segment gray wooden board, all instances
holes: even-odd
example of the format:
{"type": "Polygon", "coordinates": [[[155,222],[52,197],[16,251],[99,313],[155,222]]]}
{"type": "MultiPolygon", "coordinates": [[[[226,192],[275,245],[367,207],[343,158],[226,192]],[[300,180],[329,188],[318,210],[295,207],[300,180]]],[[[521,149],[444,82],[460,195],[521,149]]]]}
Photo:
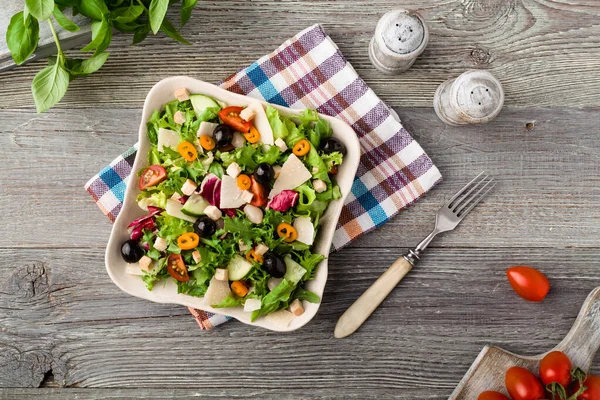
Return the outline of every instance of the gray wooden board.
{"type": "MultiPolygon", "coordinates": [[[[185,398],[203,396],[218,398],[371,398],[446,399],[486,343],[525,355],[542,353],[557,344],[568,331],[589,291],[600,284],[598,271],[600,135],[598,108],[600,53],[600,5],[594,0],[400,1],[393,5],[419,9],[433,34],[426,52],[406,74],[392,78],[377,73],[368,61],[367,45],[378,18],[391,7],[390,1],[226,1],[201,1],[184,33],[195,45],[187,48],[162,37],[151,38],[141,46],[129,47],[130,36],[116,34],[108,64],[95,76],[73,81],[64,102],[47,114],[33,112],[28,84],[44,63],[36,62],[0,75],[0,314],[0,398],[185,398]],[[86,180],[135,141],[144,95],[158,79],[182,73],[214,82],[279,45],[284,38],[315,22],[321,22],[359,72],[378,94],[397,107],[404,124],[441,169],[446,181],[397,218],[331,257],[330,275],[320,313],[306,328],[283,336],[233,322],[203,333],[183,307],[155,304],[127,296],[111,283],[103,266],[103,251],[111,226],[82,188],[86,180]],[[500,186],[456,231],[438,239],[425,257],[358,332],[344,340],[332,339],[337,316],[401,253],[428,233],[437,207],[463,183],[484,168],[498,178],[500,186]],[[493,123],[480,127],[449,128],[440,123],[430,106],[436,85],[472,67],[488,68],[504,83],[507,106],[493,123]],[[548,274],[554,288],[546,301],[537,305],[517,298],[507,284],[503,270],[514,264],[533,264],[548,274]],[[245,16],[242,20],[231,18],[231,9],[245,16]],[[38,385],[69,388],[35,389],[38,385]]],[[[592,371],[600,374],[599,357],[592,371]]]]}

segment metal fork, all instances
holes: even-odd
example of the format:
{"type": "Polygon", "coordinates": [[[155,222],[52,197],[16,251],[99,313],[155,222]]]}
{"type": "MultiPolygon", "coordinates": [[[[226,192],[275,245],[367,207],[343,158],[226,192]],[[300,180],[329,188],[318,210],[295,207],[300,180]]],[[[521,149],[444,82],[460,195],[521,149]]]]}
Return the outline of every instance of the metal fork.
{"type": "Polygon", "coordinates": [[[438,211],[434,230],[413,249],[409,250],[408,253],[397,259],[346,311],[337,322],[334,333],[335,338],[341,338],[349,335],[358,329],[375,310],[387,296],[412,268],[419,259],[425,249],[437,234],[453,230],[476,205],[492,190],[495,185],[494,179],[482,172],[475,178],[460,190],[445,204],[438,211]]]}

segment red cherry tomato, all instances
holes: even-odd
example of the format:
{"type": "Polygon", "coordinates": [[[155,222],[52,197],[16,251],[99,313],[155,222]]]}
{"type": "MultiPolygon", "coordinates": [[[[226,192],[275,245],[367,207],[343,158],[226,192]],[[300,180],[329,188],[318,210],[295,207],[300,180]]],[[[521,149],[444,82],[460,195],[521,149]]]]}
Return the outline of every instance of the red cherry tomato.
{"type": "Polygon", "coordinates": [[[250,190],[254,195],[250,204],[257,207],[263,207],[267,205],[268,200],[267,195],[268,197],[268,188],[256,181],[252,175],[251,180],[251,186],[250,190]]]}
{"type": "Polygon", "coordinates": [[[545,298],[550,289],[550,284],[546,276],[539,271],[533,268],[525,266],[514,266],[516,267],[509,268],[506,273],[509,281],[512,287],[518,295],[527,300],[535,302],[540,302],[545,298]]]}
{"type": "Polygon", "coordinates": [[[167,178],[167,171],[162,166],[158,165],[151,165],[144,170],[141,174],[139,180],[139,186],[141,190],[145,190],[146,188],[154,186],[158,184],[167,178]]]}
{"type": "Polygon", "coordinates": [[[539,373],[540,378],[544,385],[547,385],[553,382],[558,383],[567,388],[571,381],[571,376],[570,372],[573,367],[571,362],[565,354],[559,351],[553,351],[544,356],[540,364],[539,373]]]}
{"type": "Polygon", "coordinates": [[[167,270],[170,275],[177,280],[181,282],[185,282],[189,281],[189,277],[188,272],[183,260],[182,256],[179,254],[170,254],[167,261],[167,270]]]}
{"type": "Polygon", "coordinates": [[[501,393],[494,391],[486,391],[482,393],[478,396],[477,400],[510,400],[508,397],[501,393]]]}
{"type": "Polygon", "coordinates": [[[227,125],[239,132],[244,133],[248,133],[252,126],[252,122],[243,120],[240,116],[240,114],[243,109],[243,107],[231,106],[223,109],[219,112],[219,116],[222,121],[227,125]]]}
{"type": "Polygon", "coordinates": [[[505,382],[506,388],[513,400],[537,400],[545,398],[545,392],[544,388],[536,376],[526,369],[519,367],[512,367],[508,369],[505,378],[505,382]]]}
{"type": "MultiPolygon", "coordinates": [[[[588,375],[585,381],[584,380],[583,386],[587,388],[582,394],[577,397],[577,400],[596,400],[600,399],[600,377],[595,375],[588,375]]],[[[575,393],[580,389],[579,383],[576,383],[574,388],[573,393],[575,393]]]]}

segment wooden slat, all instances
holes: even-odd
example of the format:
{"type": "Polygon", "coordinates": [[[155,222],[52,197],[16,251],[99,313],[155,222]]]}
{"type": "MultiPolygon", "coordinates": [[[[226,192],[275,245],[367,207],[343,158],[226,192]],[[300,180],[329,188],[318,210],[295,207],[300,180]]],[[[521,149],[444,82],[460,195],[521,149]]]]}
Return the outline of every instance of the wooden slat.
{"type": "Polygon", "coordinates": [[[104,270],[102,250],[22,249],[1,249],[0,288],[0,387],[37,387],[49,370],[59,385],[92,388],[168,388],[175,389],[213,387],[207,392],[216,396],[224,389],[223,396],[250,389],[250,397],[278,393],[301,396],[309,390],[312,395],[337,396],[353,393],[377,396],[388,394],[407,399],[447,397],[484,344],[491,343],[521,354],[539,354],[557,344],[567,332],[588,292],[600,283],[597,271],[598,249],[524,249],[515,254],[515,249],[437,249],[413,270],[359,331],[344,340],[333,339],[333,330],[337,317],[395,258],[400,249],[390,248],[371,252],[360,249],[348,249],[331,257],[328,283],[321,310],[314,320],[303,329],[283,335],[247,326],[235,321],[208,332],[200,332],[191,316],[182,306],[156,304],[128,296],[111,283],[104,270]],[[554,288],[544,303],[529,303],[517,297],[509,287],[504,274],[505,267],[516,262],[535,265],[547,274],[554,288]]]}
{"type": "MultiPolygon", "coordinates": [[[[490,246],[538,247],[597,246],[600,230],[597,200],[600,193],[597,138],[600,134],[596,110],[548,109],[505,109],[496,121],[480,127],[454,128],[444,126],[430,109],[398,109],[404,123],[437,164],[446,180],[415,205],[387,224],[356,242],[358,247],[413,246],[432,229],[435,213],[441,204],[473,176],[485,169],[499,180],[499,185],[492,195],[473,212],[454,233],[441,236],[433,246],[490,246]],[[534,120],[534,130],[527,131],[524,124],[534,120]]],[[[139,110],[62,110],[40,115],[28,111],[0,110],[0,146],[3,150],[3,167],[0,171],[0,207],[6,216],[5,227],[12,235],[0,235],[0,247],[104,247],[109,236],[110,224],[83,189],[85,181],[136,141],[140,114],[139,110]],[[46,235],[42,232],[60,232],[56,235],[46,235]]]]}
{"type": "MultiPolygon", "coordinates": [[[[280,45],[284,40],[313,23],[321,23],[362,77],[386,100],[397,106],[408,107],[431,106],[435,89],[442,81],[456,76],[470,68],[487,68],[499,78],[506,90],[506,104],[510,106],[594,106],[598,104],[597,94],[600,90],[600,79],[597,72],[600,61],[600,28],[596,22],[600,12],[595,0],[574,0],[557,2],[542,0],[437,1],[433,0],[407,1],[391,4],[388,0],[302,1],[284,3],[275,0],[200,2],[189,24],[181,31],[195,46],[184,46],[162,36],[149,39],[140,46],[130,47],[131,35],[117,34],[110,48],[111,57],[100,73],[88,78],[74,81],[60,108],[82,108],[102,106],[140,108],[146,93],[157,80],[172,75],[190,75],[212,82],[218,81],[280,45]],[[398,77],[390,77],[377,72],[370,64],[367,53],[368,43],[380,16],[394,6],[418,9],[427,21],[432,36],[427,49],[408,72],[398,77]],[[245,18],[232,18],[232,12],[245,18]]],[[[0,107],[32,107],[29,85],[33,76],[45,63],[37,62],[29,66],[0,75],[0,107]]]]}

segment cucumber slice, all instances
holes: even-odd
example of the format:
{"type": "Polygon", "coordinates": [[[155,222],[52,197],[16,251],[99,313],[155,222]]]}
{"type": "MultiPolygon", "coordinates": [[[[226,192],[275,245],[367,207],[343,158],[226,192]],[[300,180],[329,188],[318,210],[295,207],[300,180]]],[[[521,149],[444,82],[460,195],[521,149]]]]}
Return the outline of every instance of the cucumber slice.
{"type": "Polygon", "coordinates": [[[181,209],[182,213],[187,215],[196,217],[204,214],[204,210],[209,204],[200,194],[194,193],[188,199],[181,209]]]}
{"type": "Polygon", "coordinates": [[[208,108],[217,108],[222,109],[216,101],[209,97],[201,94],[190,95],[190,100],[195,112],[198,117],[208,108]]]}
{"type": "Polygon", "coordinates": [[[286,265],[286,272],[284,276],[284,279],[293,283],[296,284],[300,281],[307,271],[301,265],[295,262],[291,257],[287,256],[283,258],[286,265]]]}
{"type": "Polygon", "coordinates": [[[194,223],[197,218],[192,216],[187,215],[181,212],[183,205],[178,201],[168,199],[166,206],[166,213],[174,217],[178,218],[194,223]]]}
{"type": "Polygon", "coordinates": [[[253,266],[252,264],[240,256],[236,254],[230,261],[227,267],[229,280],[234,281],[242,279],[249,273],[253,266]]]}

